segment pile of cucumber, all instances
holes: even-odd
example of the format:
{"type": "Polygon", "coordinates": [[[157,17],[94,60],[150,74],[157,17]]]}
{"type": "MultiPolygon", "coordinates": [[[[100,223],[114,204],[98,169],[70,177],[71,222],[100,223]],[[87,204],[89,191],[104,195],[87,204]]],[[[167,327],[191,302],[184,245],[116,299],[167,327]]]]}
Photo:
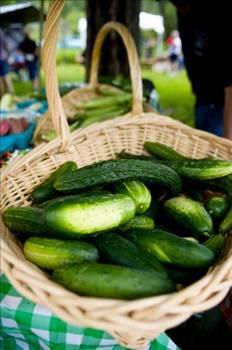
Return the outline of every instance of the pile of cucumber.
{"type": "Polygon", "coordinates": [[[195,160],[186,158],[169,147],[158,143],[146,142],[144,146],[151,156],[139,156],[122,152],[117,159],[97,163],[78,169],[75,163],[70,161],[65,163],[31,193],[32,207],[10,207],[3,214],[3,220],[12,232],[22,241],[25,258],[50,273],[53,280],[78,294],[95,297],[126,299],[135,299],[173,292],[193,282],[205,274],[221,253],[225,243],[225,236],[232,230],[232,162],[212,159],[195,160]]]}
{"type": "MultiPolygon", "coordinates": [[[[131,105],[132,97],[131,93],[123,91],[115,90],[107,89],[109,90],[103,90],[98,89],[96,96],[89,100],[81,102],[76,105],[76,113],[73,117],[69,119],[69,123],[70,131],[73,131],[78,128],[86,127],[94,123],[99,122],[105,121],[116,117],[121,116],[127,113],[131,110],[131,105]]],[[[42,139],[46,141],[51,141],[56,137],[56,133],[54,130],[43,132],[42,139]]]]}

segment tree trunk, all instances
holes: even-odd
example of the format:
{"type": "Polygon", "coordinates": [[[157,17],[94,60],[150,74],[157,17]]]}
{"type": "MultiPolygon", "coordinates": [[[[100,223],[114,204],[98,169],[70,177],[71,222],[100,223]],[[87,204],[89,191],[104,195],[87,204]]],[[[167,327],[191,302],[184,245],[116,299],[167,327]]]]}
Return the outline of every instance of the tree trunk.
{"type": "MultiPolygon", "coordinates": [[[[139,49],[140,32],[139,29],[139,15],[141,7],[141,0],[87,0],[87,36],[86,59],[86,79],[88,82],[89,76],[92,50],[96,35],[100,28],[108,21],[117,21],[125,24],[131,33],[135,41],[138,51],[139,49]]],[[[107,37],[103,46],[101,58],[101,62],[99,75],[109,76],[113,76],[120,74],[127,76],[129,72],[127,56],[121,39],[115,32],[111,32],[107,37]]]]}

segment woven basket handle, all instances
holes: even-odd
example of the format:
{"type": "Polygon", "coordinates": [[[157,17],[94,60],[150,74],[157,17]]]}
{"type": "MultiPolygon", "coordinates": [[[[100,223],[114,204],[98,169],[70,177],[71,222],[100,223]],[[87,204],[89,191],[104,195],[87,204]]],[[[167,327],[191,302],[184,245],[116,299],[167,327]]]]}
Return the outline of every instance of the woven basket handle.
{"type": "Polygon", "coordinates": [[[130,33],[124,25],[120,23],[116,22],[108,22],[101,28],[97,35],[94,46],[92,55],[90,75],[90,84],[94,89],[98,84],[98,77],[100,57],[102,47],[105,39],[107,35],[110,31],[115,30],[120,36],[125,46],[127,53],[129,62],[130,74],[132,85],[132,92],[133,96],[132,107],[132,114],[134,115],[143,113],[142,100],[143,97],[142,82],[140,65],[137,52],[134,41],[130,33]]]}
{"type": "MultiPolygon", "coordinates": [[[[55,130],[58,136],[61,136],[63,149],[68,145],[70,138],[70,133],[68,124],[63,107],[61,98],[59,92],[56,65],[56,50],[58,33],[61,13],[64,6],[65,0],[51,0],[44,28],[44,40],[42,50],[42,62],[45,75],[45,82],[47,98],[50,112],[55,130]]],[[[93,50],[91,71],[90,74],[90,84],[94,89],[98,83],[98,72],[101,48],[106,36],[111,30],[115,30],[121,36],[127,51],[129,62],[130,72],[132,84],[133,101],[132,102],[132,115],[140,114],[143,110],[142,105],[142,87],[141,72],[137,53],[133,39],[125,26],[116,22],[109,22],[102,27],[97,36],[93,50]]]]}

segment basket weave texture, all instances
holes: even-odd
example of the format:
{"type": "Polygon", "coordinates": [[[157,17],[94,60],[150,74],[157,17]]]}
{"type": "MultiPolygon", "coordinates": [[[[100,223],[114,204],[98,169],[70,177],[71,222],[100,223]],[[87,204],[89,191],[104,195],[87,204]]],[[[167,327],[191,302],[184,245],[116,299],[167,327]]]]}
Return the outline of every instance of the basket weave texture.
{"type": "MultiPolygon", "coordinates": [[[[99,51],[107,33],[114,28],[121,36],[127,48],[131,72],[133,96],[132,111],[130,115],[78,130],[70,134],[59,94],[55,68],[55,55],[57,34],[60,13],[63,6],[63,0],[54,0],[51,4],[45,27],[45,36],[43,52],[43,61],[46,79],[46,88],[50,111],[54,126],[59,136],[49,144],[41,144],[25,156],[17,159],[4,169],[1,176],[2,180],[1,212],[11,206],[30,206],[30,194],[34,187],[41,183],[48,175],[66,161],[75,160],[80,168],[98,161],[115,158],[117,154],[123,150],[136,154],[144,154],[143,145],[145,140],[157,141],[172,147],[184,155],[194,158],[201,158],[213,155],[221,159],[232,160],[232,142],[201,131],[195,130],[181,123],[154,113],[142,113],[142,93],[141,74],[137,55],[133,41],[126,29],[121,24],[110,22],[103,27],[99,33],[97,43],[99,51]]],[[[131,301],[104,299],[79,296],[67,290],[50,280],[49,276],[25,259],[21,249],[21,245],[7,228],[1,220],[0,224],[1,240],[1,269],[7,276],[16,289],[29,299],[47,306],[64,320],[77,325],[102,329],[109,332],[123,345],[132,349],[142,349],[152,339],[160,333],[181,323],[194,313],[206,310],[219,303],[225,296],[232,285],[232,236],[228,235],[223,253],[216,263],[203,278],[181,291],[169,294],[131,301]]]]}

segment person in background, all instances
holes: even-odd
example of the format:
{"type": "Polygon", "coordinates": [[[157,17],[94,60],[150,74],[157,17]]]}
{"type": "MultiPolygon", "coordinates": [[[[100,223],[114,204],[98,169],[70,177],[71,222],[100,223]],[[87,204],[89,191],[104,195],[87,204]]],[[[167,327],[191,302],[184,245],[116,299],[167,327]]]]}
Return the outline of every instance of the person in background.
{"type": "Polygon", "coordinates": [[[9,67],[8,63],[9,53],[7,42],[5,35],[1,28],[0,29],[0,96],[1,96],[5,93],[13,93],[14,89],[9,76],[8,74],[9,72],[9,67]]]}
{"type": "Polygon", "coordinates": [[[30,38],[29,33],[25,32],[23,41],[20,43],[18,49],[24,54],[25,60],[25,64],[29,74],[29,77],[32,82],[33,91],[34,90],[38,90],[39,88],[39,79],[38,75],[39,71],[39,65],[38,58],[39,54],[37,45],[36,45],[35,41],[30,38]]]}
{"type": "Polygon", "coordinates": [[[182,54],[182,49],[181,40],[179,34],[179,32],[175,30],[171,34],[168,38],[167,41],[169,58],[171,63],[171,68],[172,72],[177,72],[180,67],[180,62],[182,54]]]}
{"type": "Polygon", "coordinates": [[[230,6],[230,2],[223,0],[220,3],[207,0],[203,1],[199,0],[171,0],[177,8],[178,23],[185,63],[188,75],[192,85],[192,89],[196,97],[195,114],[195,126],[200,129],[213,133],[219,136],[223,136],[232,140],[232,51],[229,43],[231,42],[230,17],[231,11],[230,6]]]}

